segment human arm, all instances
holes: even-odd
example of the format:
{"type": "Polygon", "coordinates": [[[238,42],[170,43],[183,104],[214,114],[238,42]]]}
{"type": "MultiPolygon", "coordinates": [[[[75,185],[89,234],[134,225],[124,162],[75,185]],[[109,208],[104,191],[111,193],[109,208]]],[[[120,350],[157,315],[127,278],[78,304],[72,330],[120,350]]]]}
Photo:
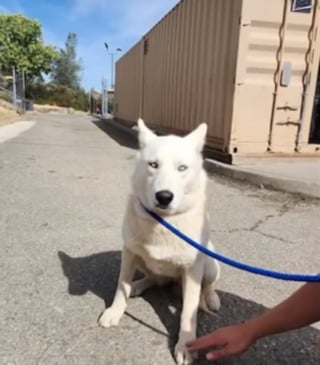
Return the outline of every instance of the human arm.
{"type": "Polygon", "coordinates": [[[241,324],[219,329],[211,334],[199,338],[187,344],[189,351],[192,352],[210,347],[219,346],[220,348],[207,354],[208,359],[215,360],[228,356],[240,354],[245,351],[257,340],[270,335],[277,334],[306,326],[320,320],[320,283],[309,283],[302,286],[288,298],[276,306],[257,317],[249,320],[241,324]]]}

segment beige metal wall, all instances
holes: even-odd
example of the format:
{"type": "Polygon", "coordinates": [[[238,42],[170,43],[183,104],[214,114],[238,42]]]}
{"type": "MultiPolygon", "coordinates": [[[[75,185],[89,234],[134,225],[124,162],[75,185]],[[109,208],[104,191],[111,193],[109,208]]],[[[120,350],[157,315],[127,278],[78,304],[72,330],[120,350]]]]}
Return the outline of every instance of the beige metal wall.
{"type": "Polygon", "coordinates": [[[236,62],[239,21],[241,6],[241,0],[185,0],[177,6],[145,37],[148,43],[148,51],[145,56],[144,81],[143,118],[154,127],[163,128],[167,131],[184,132],[189,131],[203,121],[209,123],[208,140],[211,146],[223,150],[227,148],[229,140],[234,85],[233,81],[236,62]]]}
{"type": "MultiPolygon", "coordinates": [[[[304,82],[310,79],[310,70],[315,71],[311,63],[317,61],[310,58],[312,49],[315,45],[313,34],[316,26],[314,14],[296,13],[291,11],[291,0],[270,0],[266,1],[248,0],[243,0],[242,14],[237,71],[231,144],[230,149],[239,153],[256,153],[269,151],[276,152],[294,152],[298,147],[300,124],[300,115],[303,104],[302,98],[304,87],[304,82]],[[282,87],[280,81],[284,62],[292,62],[292,74],[290,84],[282,87]]],[[[310,123],[310,102],[314,95],[314,90],[309,89],[310,98],[307,112],[304,116],[304,134],[302,138],[306,143],[306,125],[310,123]]]]}
{"type": "Polygon", "coordinates": [[[115,116],[120,119],[131,121],[135,121],[139,118],[140,101],[141,103],[140,93],[142,78],[142,54],[143,56],[142,42],[139,42],[121,58],[116,62],[116,85],[114,99],[115,116]]]}
{"type": "Polygon", "coordinates": [[[208,123],[208,145],[223,152],[236,153],[292,152],[311,149],[308,140],[320,53],[320,43],[317,37],[319,22],[319,0],[313,0],[314,10],[311,14],[291,12],[292,0],[183,0],[146,34],[140,42],[117,62],[116,74],[115,117],[134,122],[142,116],[149,125],[165,132],[186,133],[203,121],[208,123]],[[282,68],[285,62],[290,62],[292,66],[291,80],[288,86],[281,85],[282,68]]]}
{"type": "Polygon", "coordinates": [[[222,150],[226,150],[228,146],[230,133],[234,85],[234,75],[237,56],[237,48],[239,24],[242,0],[183,0],[147,34],[142,42],[120,60],[117,65],[116,97],[118,108],[115,117],[135,121],[140,105],[140,114],[150,126],[156,127],[160,130],[185,133],[195,127],[202,122],[208,123],[208,142],[212,147],[222,150]],[[139,67],[142,63],[139,59],[139,51],[143,46],[143,42],[147,42],[147,53],[142,50],[143,58],[143,75],[139,67]],[[139,88],[139,76],[142,80],[142,89],[139,88]],[[133,76],[133,71],[138,74],[133,76]]]}

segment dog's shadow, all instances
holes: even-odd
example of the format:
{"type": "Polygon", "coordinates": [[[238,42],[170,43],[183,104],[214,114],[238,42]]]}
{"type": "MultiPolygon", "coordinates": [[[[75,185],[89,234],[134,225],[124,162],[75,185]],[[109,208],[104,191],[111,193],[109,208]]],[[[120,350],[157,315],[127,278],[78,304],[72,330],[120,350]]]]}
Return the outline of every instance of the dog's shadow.
{"type": "MultiPolygon", "coordinates": [[[[59,251],[58,255],[62,266],[63,272],[68,280],[68,290],[71,295],[83,295],[90,291],[104,300],[107,308],[111,304],[117,284],[121,260],[121,251],[114,251],[104,252],[85,257],[70,257],[66,253],[59,251]]],[[[317,348],[317,342],[320,337],[320,332],[310,326],[303,329],[272,337],[259,341],[244,354],[238,357],[221,360],[219,364],[261,364],[265,365],[284,364],[311,365],[320,364],[320,354],[317,348]]],[[[219,291],[222,305],[217,317],[199,311],[198,322],[198,335],[206,334],[218,328],[237,323],[242,320],[253,317],[266,309],[257,303],[247,300],[233,294],[219,291]]],[[[172,353],[178,335],[181,306],[181,298],[169,287],[153,288],[146,291],[142,296],[153,308],[167,330],[169,347],[172,353]],[[177,310],[174,315],[168,306],[175,306],[177,310]]],[[[159,333],[167,334],[145,322],[142,318],[136,318],[126,312],[131,318],[159,333]]],[[[201,355],[199,360],[194,363],[200,365],[208,364],[201,355]]]]}

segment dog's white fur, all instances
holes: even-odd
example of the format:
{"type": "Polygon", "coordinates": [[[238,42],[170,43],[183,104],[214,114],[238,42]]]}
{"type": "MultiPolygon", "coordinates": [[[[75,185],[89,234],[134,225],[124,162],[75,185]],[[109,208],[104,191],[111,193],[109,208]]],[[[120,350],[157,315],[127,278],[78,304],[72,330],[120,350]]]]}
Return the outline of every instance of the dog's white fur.
{"type": "Polygon", "coordinates": [[[196,337],[196,327],[197,311],[199,306],[206,311],[217,311],[221,303],[215,291],[215,284],[220,274],[220,267],[216,261],[200,253],[158,223],[146,213],[142,205],[162,216],[187,235],[207,247],[214,249],[209,237],[210,232],[206,204],[206,187],[207,177],[203,167],[202,151],[207,130],[207,124],[200,124],[195,130],[184,137],[174,136],[156,136],[139,118],[138,123],[138,133],[140,149],[132,183],[132,193],[129,199],[123,223],[123,235],[124,243],[120,274],[113,304],[105,310],[99,320],[100,326],[107,327],[117,325],[125,311],[129,297],[139,295],[148,288],[156,284],[160,285],[172,280],[178,280],[182,282],[183,304],[180,322],[179,338],[175,348],[175,360],[180,365],[190,364],[192,359],[185,346],[186,342],[196,337]],[[162,190],[170,191],[173,195],[173,199],[165,209],[158,206],[155,194],[162,190]],[[136,270],[142,271],[145,275],[143,279],[132,281],[136,270]]]}

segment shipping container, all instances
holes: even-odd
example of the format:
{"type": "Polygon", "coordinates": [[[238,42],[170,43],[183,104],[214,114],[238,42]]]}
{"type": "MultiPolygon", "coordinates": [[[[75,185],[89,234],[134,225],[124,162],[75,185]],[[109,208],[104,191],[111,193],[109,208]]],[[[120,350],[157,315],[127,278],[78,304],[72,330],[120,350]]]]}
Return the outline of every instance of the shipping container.
{"type": "Polygon", "coordinates": [[[143,58],[141,49],[142,43],[140,42],[127,52],[125,56],[120,59],[116,64],[116,83],[119,87],[116,86],[114,96],[115,100],[114,113],[120,119],[128,121],[136,121],[140,116],[141,88],[142,84],[142,62],[143,58]]]}
{"type": "Polygon", "coordinates": [[[213,151],[219,151],[227,155],[275,152],[314,152],[320,149],[320,140],[309,143],[314,104],[318,76],[320,43],[317,34],[319,23],[319,0],[182,0],[162,19],[126,54],[116,63],[115,118],[121,121],[135,123],[138,117],[142,117],[148,125],[160,132],[185,134],[202,122],[208,123],[207,145],[213,151]]]}

